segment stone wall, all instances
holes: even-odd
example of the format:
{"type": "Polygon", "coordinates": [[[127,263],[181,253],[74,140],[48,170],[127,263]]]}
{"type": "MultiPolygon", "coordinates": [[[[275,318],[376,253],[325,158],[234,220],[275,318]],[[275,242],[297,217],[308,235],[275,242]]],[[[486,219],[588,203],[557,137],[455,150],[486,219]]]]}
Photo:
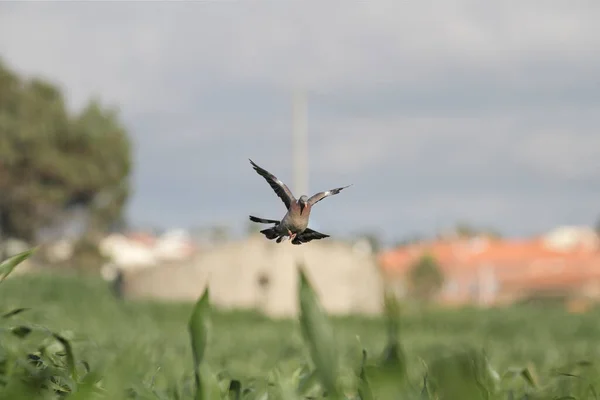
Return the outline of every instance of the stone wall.
{"type": "Polygon", "coordinates": [[[330,240],[316,241],[298,246],[285,242],[279,244],[266,240],[260,235],[255,235],[243,241],[227,243],[202,253],[189,262],[163,266],[137,271],[125,272],[121,279],[121,293],[126,298],[147,298],[182,301],[195,301],[202,293],[206,285],[210,284],[211,300],[216,307],[223,309],[257,309],[272,317],[294,317],[297,312],[297,264],[304,262],[306,272],[319,295],[324,308],[331,314],[379,314],[383,309],[383,283],[379,268],[373,255],[355,251],[351,245],[330,240]]]}

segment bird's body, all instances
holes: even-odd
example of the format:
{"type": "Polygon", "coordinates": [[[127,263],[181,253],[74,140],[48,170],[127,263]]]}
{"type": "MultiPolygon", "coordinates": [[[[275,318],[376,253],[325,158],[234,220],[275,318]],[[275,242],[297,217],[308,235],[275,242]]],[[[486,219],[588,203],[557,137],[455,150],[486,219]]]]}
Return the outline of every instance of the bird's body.
{"type": "Polygon", "coordinates": [[[297,202],[292,202],[288,211],[283,218],[281,222],[282,226],[288,229],[293,233],[300,233],[304,231],[308,226],[310,215],[310,205],[307,205],[302,211],[299,206],[297,202]]]}
{"type": "Polygon", "coordinates": [[[276,243],[280,243],[286,236],[290,238],[291,242],[296,245],[318,239],[329,237],[329,235],[320,233],[308,228],[310,214],[312,207],[316,203],[326,197],[337,194],[343,189],[351,185],[317,193],[309,198],[304,194],[297,200],[286,185],[272,174],[260,167],[251,160],[249,160],[259,175],[263,176],[278,196],[284,203],[287,209],[286,213],[280,221],[249,216],[251,221],[259,223],[273,223],[275,226],[260,231],[267,239],[271,240],[276,239],[276,243]]]}

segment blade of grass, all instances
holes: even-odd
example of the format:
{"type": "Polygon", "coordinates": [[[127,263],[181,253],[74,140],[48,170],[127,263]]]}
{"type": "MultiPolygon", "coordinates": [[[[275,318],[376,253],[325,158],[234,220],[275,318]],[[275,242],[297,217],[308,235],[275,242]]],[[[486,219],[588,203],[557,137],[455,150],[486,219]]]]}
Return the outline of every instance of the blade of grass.
{"type": "Polygon", "coordinates": [[[211,374],[204,360],[205,353],[210,331],[210,310],[209,289],[208,286],[196,304],[189,321],[188,326],[191,342],[194,364],[196,389],[195,400],[206,400],[215,398],[219,398],[219,387],[215,377],[211,374]]]}
{"type": "Polygon", "coordinates": [[[230,400],[241,400],[241,384],[239,380],[231,380],[229,385],[228,392],[228,396],[230,400]]]}
{"type": "Polygon", "coordinates": [[[33,248],[17,254],[0,263],[0,282],[3,282],[14,269],[20,264],[31,256],[36,250],[36,248],[33,248]]]}
{"type": "Polygon", "coordinates": [[[11,332],[16,336],[20,338],[24,338],[32,332],[31,328],[27,326],[17,326],[12,328],[11,327],[11,332]]]}
{"type": "Polygon", "coordinates": [[[67,362],[67,366],[69,373],[71,377],[74,381],[78,381],[78,376],[76,368],[75,360],[73,351],[70,342],[59,334],[53,333],[53,337],[60,342],[64,349],[66,354],[67,362]]]}
{"type": "Polygon", "coordinates": [[[2,318],[7,319],[12,317],[25,311],[27,311],[31,309],[29,308],[19,308],[12,310],[2,315],[2,318]]]}
{"type": "Polygon", "coordinates": [[[305,273],[302,265],[298,267],[299,275],[299,292],[300,324],[301,332],[309,348],[310,354],[315,366],[316,372],[324,387],[327,391],[329,396],[333,398],[338,397],[339,393],[337,385],[339,370],[339,362],[337,350],[332,328],[322,309],[319,301],[305,273]]]}
{"type": "Polygon", "coordinates": [[[210,328],[209,323],[210,302],[209,301],[209,288],[207,287],[195,306],[188,324],[189,331],[191,338],[191,342],[195,369],[197,369],[203,360],[208,338],[210,328]]]}
{"type": "Polygon", "coordinates": [[[367,359],[367,352],[364,348],[362,351],[362,360],[359,375],[358,395],[361,400],[373,400],[373,395],[366,375],[365,370],[367,359]]]}

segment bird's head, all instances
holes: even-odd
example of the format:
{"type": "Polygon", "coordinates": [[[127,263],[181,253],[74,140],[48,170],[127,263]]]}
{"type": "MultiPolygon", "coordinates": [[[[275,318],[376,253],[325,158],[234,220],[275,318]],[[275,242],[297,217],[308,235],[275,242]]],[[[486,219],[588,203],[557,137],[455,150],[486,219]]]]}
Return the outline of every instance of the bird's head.
{"type": "Polygon", "coordinates": [[[299,198],[298,203],[300,206],[300,210],[302,215],[304,208],[308,206],[308,197],[305,195],[303,195],[299,198]]]}

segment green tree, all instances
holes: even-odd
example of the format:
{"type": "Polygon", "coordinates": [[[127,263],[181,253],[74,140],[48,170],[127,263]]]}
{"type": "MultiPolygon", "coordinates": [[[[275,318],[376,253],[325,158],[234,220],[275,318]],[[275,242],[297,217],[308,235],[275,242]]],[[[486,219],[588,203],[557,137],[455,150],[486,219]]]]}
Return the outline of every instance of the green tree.
{"type": "Polygon", "coordinates": [[[409,285],[412,296],[421,301],[429,301],[442,286],[444,279],[443,274],[437,262],[433,256],[429,254],[425,254],[416,261],[409,271],[409,285]]]}
{"type": "Polygon", "coordinates": [[[35,242],[41,230],[57,229],[69,218],[73,210],[85,211],[85,233],[106,231],[112,224],[122,221],[123,209],[129,195],[129,177],[131,170],[131,148],[127,132],[117,115],[117,111],[102,107],[98,101],[93,99],[80,113],[73,115],[68,112],[63,96],[57,86],[40,78],[24,79],[6,67],[0,59],[0,227],[5,235],[35,242]]]}

